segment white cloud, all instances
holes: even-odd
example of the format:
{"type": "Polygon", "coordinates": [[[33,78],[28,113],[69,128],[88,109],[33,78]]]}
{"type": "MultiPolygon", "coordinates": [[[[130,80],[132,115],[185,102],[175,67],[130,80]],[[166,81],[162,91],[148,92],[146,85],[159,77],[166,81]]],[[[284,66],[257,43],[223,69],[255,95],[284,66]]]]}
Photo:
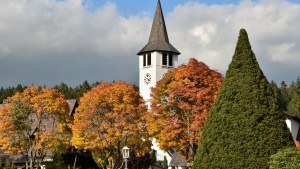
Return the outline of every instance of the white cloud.
{"type": "MultiPolygon", "coordinates": [[[[109,81],[122,79],[137,84],[138,76],[138,60],[136,53],[148,42],[153,17],[142,11],[138,14],[125,17],[121,15],[115,3],[107,3],[103,6],[91,12],[88,9],[91,4],[82,5],[82,0],[67,0],[63,1],[49,0],[33,0],[27,1],[11,0],[7,1],[2,0],[0,8],[0,66],[1,86],[15,85],[19,83],[26,85],[33,83],[39,85],[47,84],[51,86],[63,82],[72,85],[77,85],[86,80],[93,82],[101,80],[109,81]]],[[[288,82],[296,79],[300,71],[299,65],[300,61],[300,35],[298,31],[300,27],[300,5],[281,0],[263,0],[255,2],[249,1],[242,1],[237,5],[207,5],[195,2],[195,1],[176,6],[172,12],[164,14],[171,43],[181,52],[180,59],[181,63],[187,62],[189,58],[194,57],[204,62],[212,68],[220,70],[224,74],[232,58],[240,29],[245,28],[248,33],[252,47],[262,68],[269,80],[275,80],[279,83],[282,79],[288,82]]]]}
{"type": "Polygon", "coordinates": [[[214,69],[218,69],[223,73],[225,73],[233,55],[238,36],[239,30],[244,27],[247,30],[250,42],[260,64],[262,69],[269,80],[275,80],[279,82],[283,80],[288,81],[294,80],[300,75],[299,70],[295,65],[300,63],[300,34],[296,31],[300,29],[300,5],[281,0],[263,0],[258,2],[244,1],[237,5],[216,5],[208,6],[204,4],[196,3],[187,3],[183,5],[178,5],[173,12],[167,15],[168,26],[171,33],[171,42],[182,52],[181,61],[186,62],[190,57],[194,57],[206,63],[214,69]],[[289,65],[296,69],[292,72],[288,72],[287,68],[289,65]],[[286,76],[279,77],[284,71],[286,76]],[[273,70],[274,65],[280,66],[273,70]],[[192,32],[192,34],[185,33],[192,32]]]}

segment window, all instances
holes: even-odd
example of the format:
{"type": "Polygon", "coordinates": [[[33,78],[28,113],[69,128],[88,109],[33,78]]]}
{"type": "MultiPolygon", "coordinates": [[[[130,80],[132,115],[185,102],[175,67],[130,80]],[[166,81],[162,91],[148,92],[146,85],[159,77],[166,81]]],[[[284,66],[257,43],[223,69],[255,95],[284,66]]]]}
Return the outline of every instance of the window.
{"type": "Polygon", "coordinates": [[[163,53],[162,56],[162,64],[163,66],[167,66],[168,59],[167,54],[168,53],[163,53]]]}
{"type": "Polygon", "coordinates": [[[172,68],[173,64],[173,55],[171,54],[169,54],[169,59],[168,66],[171,66],[172,68]]]}
{"type": "Polygon", "coordinates": [[[147,53],[149,54],[144,54],[143,57],[143,67],[150,66],[151,66],[151,53],[147,53]]]}
{"type": "Polygon", "coordinates": [[[146,65],[146,54],[144,54],[143,57],[143,67],[147,66],[146,65]]]}
{"type": "Polygon", "coordinates": [[[147,56],[147,66],[150,66],[151,64],[151,53],[148,53],[147,56]]]}
{"type": "Polygon", "coordinates": [[[173,55],[172,54],[162,53],[162,66],[166,66],[171,67],[173,66],[173,55]]]}

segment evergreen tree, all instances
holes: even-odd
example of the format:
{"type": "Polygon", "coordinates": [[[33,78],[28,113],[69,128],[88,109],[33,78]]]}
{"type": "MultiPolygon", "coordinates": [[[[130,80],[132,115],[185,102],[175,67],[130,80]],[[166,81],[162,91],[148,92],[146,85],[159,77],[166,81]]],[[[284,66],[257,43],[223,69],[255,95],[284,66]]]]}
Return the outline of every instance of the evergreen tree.
{"type": "Polygon", "coordinates": [[[298,94],[294,94],[293,98],[292,99],[289,103],[287,107],[288,111],[293,114],[299,117],[300,117],[300,95],[298,94]]]}
{"type": "Polygon", "coordinates": [[[280,100],[279,105],[281,109],[286,110],[287,110],[287,106],[290,100],[290,96],[289,95],[287,86],[285,82],[283,81],[281,82],[280,93],[280,97],[279,95],[280,100]]]}
{"type": "Polygon", "coordinates": [[[275,154],[270,157],[270,162],[269,160],[270,168],[271,169],[299,169],[300,167],[300,150],[294,147],[292,148],[283,149],[279,151],[275,154]]]}
{"type": "Polygon", "coordinates": [[[5,89],[4,89],[1,94],[0,99],[0,103],[3,103],[3,100],[8,98],[9,97],[13,96],[15,93],[15,88],[13,87],[9,87],[5,89]]]}
{"type": "Polygon", "coordinates": [[[249,42],[247,33],[245,29],[241,29],[234,55],[227,72],[221,88],[213,106],[210,111],[210,114],[205,124],[193,167],[194,169],[205,168],[228,168],[232,169],[251,168],[268,168],[269,157],[274,154],[280,149],[294,145],[292,137],[285,123],[283,115],[279,107],[273,91],[269,83],[260,68],[249,42]]]}
{"type": "Polygon", "coordinates": [[[277,101],[280,102],[280,90],[275,82],[272,80],[270,84],[272,89],[273,89],[274,94],[277,101]]]}
{"type": "Polygon", "coordinates": [[[166,156],[164,156],[163,167],[163,168],[168,169],[168,162],[166,156]]]}

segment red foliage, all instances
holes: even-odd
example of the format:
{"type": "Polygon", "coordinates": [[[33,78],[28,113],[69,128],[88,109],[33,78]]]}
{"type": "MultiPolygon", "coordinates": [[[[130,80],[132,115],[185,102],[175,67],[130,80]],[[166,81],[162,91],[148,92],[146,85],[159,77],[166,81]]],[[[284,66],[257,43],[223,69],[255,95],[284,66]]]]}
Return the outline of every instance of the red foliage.
{"type": "Polygon", "coordinates": [[[211,107],[212,106],[217,95],[223,80],[222,76],[219,72],[210,69],[207,65],[192,58],[187,65],[182,65],[166,74],[163,79],[158,82],[155,88],[152,89],[152,97],[151,110],[146,116],[149,133],[150,133],[152,137],[156,138],[159,143],[160,148],[167,150],[174,147],[182,153],[188,160],[192,160],[200,138],[202,129],[207,118],[211,107]],[[191,156],[187,153],[192,150],[191,156]]]}

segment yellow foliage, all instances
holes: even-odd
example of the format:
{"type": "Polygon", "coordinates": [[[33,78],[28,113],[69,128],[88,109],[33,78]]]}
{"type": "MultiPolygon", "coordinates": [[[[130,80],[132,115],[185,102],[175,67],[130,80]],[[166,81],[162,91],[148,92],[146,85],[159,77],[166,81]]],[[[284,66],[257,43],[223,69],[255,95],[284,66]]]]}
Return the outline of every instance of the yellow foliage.
{"type": "MultiPolygon", "coordinates": [[[[8,104],[0,108],[0,144],[2,149],[9,153],[18,153],[27,154],[31,151],[47,152],[45,150],[52,150],[62,148],[70,145],[68,137],[70,136],[70,129],[67,128],[71,126],[72,119],[69,115],[69,107],[62,94],[53,89],[48,88],[44,88],[40,90],[36,86],[31,86],[23,91],[22,93],[17,93],[12,97],[8,99],[8,104]]],[[[41,154],[40,158],[46,154],[41,154]]]]}
{"type": "Polygon", "coordinates": [[[99,163],[108,160],[113,160],[115,156],[119,155],[122,147],[121,146],[125,144],[129,147],[137,152],[137,155],[143,154],[150,151],[151,146],[148,142],[142,140],[150,140],[146,134],[145,128],[140,127],[146,111],[146,107],[144,102],[139,94],[140,93],[133,88],[135,87],[122,81],[119,82],[111,83],[102,82],[97,86],[94,87],[81,98],[80,99],[79,105],[74,116],[74,124],[72,128],[73,133],[73,137],[71,141],[74,146],[78,148],[82,148],[86,150],[90,150],[96,156],[99,163]]]}

